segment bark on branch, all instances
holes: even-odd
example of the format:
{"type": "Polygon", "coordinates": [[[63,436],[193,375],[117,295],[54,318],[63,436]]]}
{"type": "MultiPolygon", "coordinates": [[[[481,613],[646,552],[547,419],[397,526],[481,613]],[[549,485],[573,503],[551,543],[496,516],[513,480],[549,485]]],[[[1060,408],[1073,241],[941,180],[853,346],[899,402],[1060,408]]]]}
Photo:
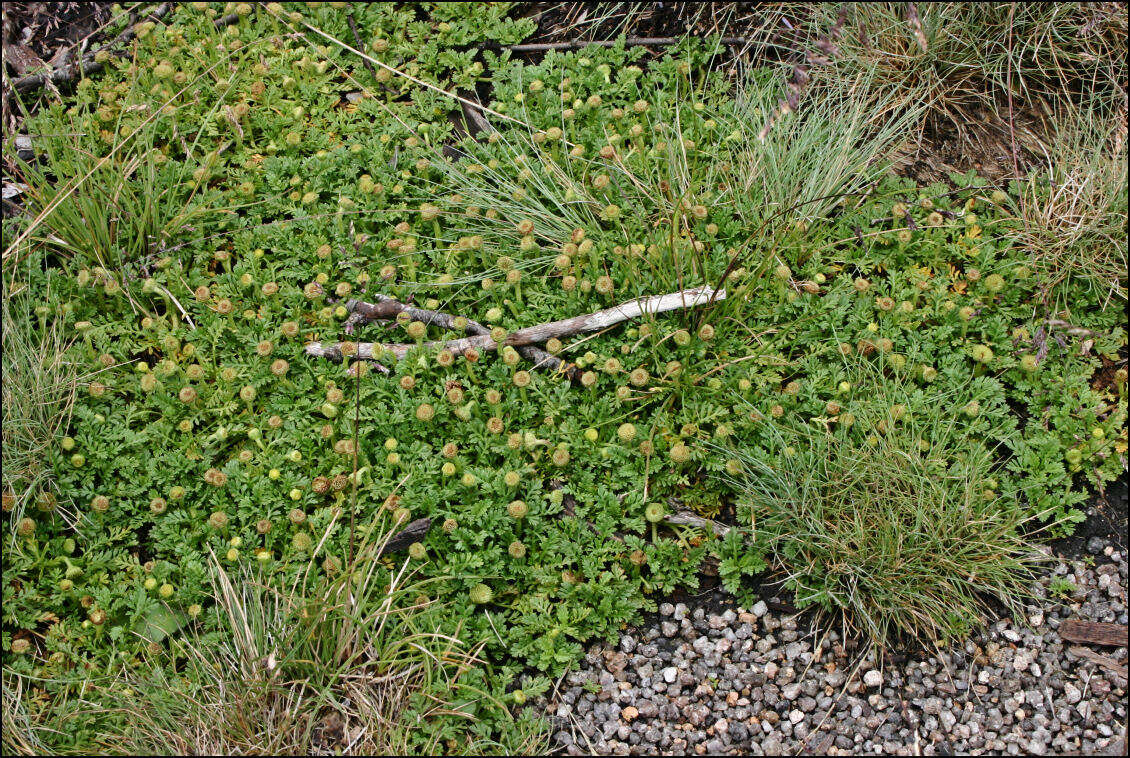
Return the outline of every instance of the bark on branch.
{"type": "MultiPolygon", "coordinates": [[[[425,342],[424,347],[436,350],[445,349],[456,355],[462,355],[468,350],[495,350],[507,345],[518,348],[578,334],[599,331],[622,322],[635,319],[646,314],[655,314],[705,305],[726,298],[725,290],[716,290],[705,286],[662,295],[639,298],[597,312],[520,329],[508,335],[500,344],[494,341],[488,333],[474,333],[466,337],[452,340],[425,342]]],[[[378,360],[392,356],[401,361],[415,345],[402,343],[356,343],[356,357],[368,360],[378,360]]],[[[307,345],[305,351],[308,356],[342,360],[341,343],[327,343],[315,342],[307,345]]],[[[401,309],[413,319],[412,312],[434,319],[443,314],[401,305],[401,309]]],[[[374,306],[378,314],[395,307],[378,303],[374,306]]],[[[420,319],[426,323],[441,325],[440,321],[420,319]]]]}
{"type": "MultiPolygon", "coordinates": [[[[472,336],[489,335],[489,328],[471,319],[463,319],[466,323],[462,326],[457,325],[458,317],[444,312],[418,308],[385,296],[377,295],[378,303],[371,303],[353,299],[345,301],[344,306],[352,314],[346,322],[347,329],[362,321],[390,320],[395,319],[402,313],[409,319],[451,330],[461,330],[472,336]]],[[[561,370],[571,379],[576,379],[579,373],[575,366],[559,359],[546,351],[531,345],[516,347],[522,357],[534,363],[534,368],[546,368],[552,371],[561,370]]]]}

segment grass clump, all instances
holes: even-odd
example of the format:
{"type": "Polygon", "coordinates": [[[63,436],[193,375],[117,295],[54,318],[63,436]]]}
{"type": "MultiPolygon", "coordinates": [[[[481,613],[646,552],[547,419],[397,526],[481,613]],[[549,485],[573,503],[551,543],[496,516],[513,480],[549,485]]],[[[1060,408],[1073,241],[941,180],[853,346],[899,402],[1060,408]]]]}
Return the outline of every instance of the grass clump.
{"type": "Polygon", "coordinates": [[[1034,265],[1060,301],[1069,288],[1069,279],[1077,278],[1117,303],[1125,304],[1127,297],[1127,241],[1125,227],[1127,215],[1127,148],[1125,110],[1124,104],[1119,118],[1112,118],[1094,108],[1066,108],[1054,121],[1057,129],[1042,159],[1040,169],[1021,182],[1016,208],[1023,225],[1017,232],[1018,240],[1031,254],[1034,265]]]}
{"type": "Polygon", "coordinates": [[[15,529],[33,504],[39,503],[41,512],[49,513],[58,508],[68,509],[53,484],[53,470],[45,463],[51,449],[68,444],[61,440],[68,425],[78,377],[78,368],[66,352],[72,339],[57,318],[51,317],[52,306],[34,303],[26,288],[6,286],[0,305],[2,316],[2,397],[4,461],[2,482],[3,509],[14,540],[15,529]]]}
{"type": "Polygon", "coordinates": [[[840,615],[846,625],[880,642],[898,639],[936,642],[966,632],[983,616],[991,598],[1015,612],[1029,587],[1037,557],[1023,532],[1033,519],[1012,493],[1001,493],[993,449],[966,436],[969,404],[955,397],[935,396],[933,404],[912,403],[901,388],[879,378],[858,388],[872,398],[854,411],[840,411],[834,429],[779,426],[773,442],[764,452],[733,452],[731,469],[741,490],[740,507],[750,520],[753,538],[780,562],[800,607],[813,605],[840,615]]]}

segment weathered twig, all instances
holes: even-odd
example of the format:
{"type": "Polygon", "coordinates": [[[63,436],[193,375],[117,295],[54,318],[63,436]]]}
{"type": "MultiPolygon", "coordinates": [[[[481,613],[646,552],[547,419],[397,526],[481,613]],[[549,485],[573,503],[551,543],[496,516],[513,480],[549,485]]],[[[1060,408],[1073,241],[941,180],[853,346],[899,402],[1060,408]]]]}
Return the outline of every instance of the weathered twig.
{"type": "MultiPolygon", "coordinates": [[[[25,76],[14,80],[9,83],[15,91],[24,93],[44,87],[47,83],[58,84],[71,81],[81,73],[95,73],[101,70],[105,64],[94,59],[98,52],[107,51],[111,48],[129,41],[135,36],[138,23],[130,23],[116,38],[96,51],[89,53],[74,64],[53,71],[25,76]]],[[[161,3],[144,21],[156,22],[160,20],[172,9],[172,3],[161,3]]]]}
{"type": "MultiPolygon", "coordinates": [[[[704,305],[726,298],[725,289],[715,290],[706,286],[663,295],[635,299],[601,311],[558,321],[545,323],[518,330],[508,335],[500,344],[494,341],[489,334],[478,334],[453,340],[425,342],[423,346],[436,350],[443,349],[460,356],[469,350],[495,350],[504,345],[518,347],[545,342],[551,339],[598,331],[645,314],[654,314],[704,305]]],[[[369,360],[392,356],[401,361],[416,344],[404,344],[356,343],[356,357],[369,360]]],[[[315,342],[307,345],[305,351],[307,355],[337,360],[342,359],[341,344],[315,342]]]]}
{"type": "Polygon", "coordinates": [[[1097,332],[1084,328],[1075,326],[1066,321],[1055,319],[1050,319],[1046,321],[1048,326],[1054,327],[1060,329],[1068,334],[1086,336],[1093,336],[1097,332]]]}
{"type": "MultiPolygon", "coordinates": [[[[351,31],[355,43],[359,49],[363,49],[363,43],[360,37],[356,23],[351,10],[347,10],[346,15],[347,21],[351,31]]],[[[376,79],[376,72],[371,62],[364,57],[361,61],[375,81],[376,79]]]]}
{"type": "Polygon", "coordinates": [[[1125,682],[1128,678],[1128,672],[1127,667],[1111,657],[1100,654],[1088,648],[1080,646],[1073,646],[1067,649],[1069,652],[1077,657],[1089,660],[1101,666],[1114,674],[1125,682]]]}
{"type": "MultiPolygon", "coordinates": [[[[452,330],[460,330],[470,335],[489,335],[489,329],[474,320],[464,319],[466,323],[461,327],[457,325],[457,317],[444,312],[417,308],[382,295],[377,295],[378,302],[374,304],[357,300],[347,300],[344,305],[352,314],[346,322],[347,326],[360,321],[389,320],[403,313],[410,319],[452,330]]],[[[516,348],[521,356],[535,363],[534,368],[547,368],[551,370],[563,370],[572,380],[578,373],[576,367],[537,347],[527,345],[516,348]]]]}
{"type": "MultiPolygon", "coordinates": [[[[589,46],[612,47],[620,43],[620,40],[599,40],[595,41],[576,40],[572,41],[549,43],[530,43],[505,46],[510,52],[545,52],[556,50],[580,49],[589,46]]],[[[627,37],[622,41],[625,46],[667,46],[679,43],[686,38],[668,37],[627,37]]],[[[719,40],[724,45],[745,45],[747,41],[745,37],[724,37],[719,40]]]]}
{"type": "Polygon", "coordinates": [[[727,526],[713,520],[698,516],[692,513],[686,511],[682,511],[668,516],[663,520],[669,524],[690,526],[703,529],[708,529],[713,532],[716,536],[723,537],[728,533],[732,527],[727,526]]]}

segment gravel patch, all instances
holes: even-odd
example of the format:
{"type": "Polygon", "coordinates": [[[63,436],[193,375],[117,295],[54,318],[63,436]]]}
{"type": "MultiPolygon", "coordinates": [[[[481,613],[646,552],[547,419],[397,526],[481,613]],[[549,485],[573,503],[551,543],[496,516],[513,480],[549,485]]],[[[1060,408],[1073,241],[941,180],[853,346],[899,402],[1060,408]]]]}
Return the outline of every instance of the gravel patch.
{"type": "Polygon", "coordinates": [[[837,631],[816,629],[806,619],[773,611],[762,601],[748,609],[710,602],[710,610],[687,603],[663,603],[654,621],[624,634],[617,645],[591,646],[579,670],[567,674],[535,707],[545,709],[554,725],[553,748],[567,754],[889,754],[1122,754],[1126,735],[1127,648],[1081,646],[1060,639],[1056,629],[1065,618],[1126,624],[1127,551],[1098,536],[1089,540],[1083,561],[1062,559],[1033,589],[1036,599],[1026,610],[1028,624],[1002,620],[941,652],[879,658],[873,651],[847,649],[837,631]],[[1071,651],[1087,647],[1092,656],[1071,651]]]}

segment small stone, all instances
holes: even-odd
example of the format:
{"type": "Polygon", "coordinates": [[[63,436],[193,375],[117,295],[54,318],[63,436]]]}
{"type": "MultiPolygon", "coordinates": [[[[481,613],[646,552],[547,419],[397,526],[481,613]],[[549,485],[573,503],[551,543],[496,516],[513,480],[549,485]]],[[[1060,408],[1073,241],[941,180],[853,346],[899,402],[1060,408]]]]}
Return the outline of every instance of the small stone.
{"type": "Polygon", "coordinates": [[[768,611],[768,607],[764,601],[758,600],[750,610],[753,615],[759,618],[765,616],[768,611]]]}
{"type": "Polygon", "coordinates": [[[873,669],[866,672],[863,677],[863,682],[867,687],[874,688],[880,687],[883,682],[882,674],[877,670],[873,669]]]}
{"type": "Polygon", "coordinates": [[[789,720],[793,725],[798,724],[804,720],[805,716],[804,712],[798,709],[795,709],[789,712],[789,720]]]}
{"type": "Polygon", "coordinates": [[[639,716],[639,710],[635,707],[630,705],[621,710],[621,718],[628,722],[630,722],[639,716]]]}
{"type": "Polygon", "coordinates": [[[678,677],[678,669],[672,665],[671,667],[667,667],[662,670],[661,674],[664,680],[668,684],[674,684],[678,677]]]}
{"type": "Polygon", "coordinates": [[[1064,696],[1068,703],[1073,705],[1079,703],[1082,698],[1082,692],[1074,684],[1067,682],[1064,686],[1064,696]]]}

